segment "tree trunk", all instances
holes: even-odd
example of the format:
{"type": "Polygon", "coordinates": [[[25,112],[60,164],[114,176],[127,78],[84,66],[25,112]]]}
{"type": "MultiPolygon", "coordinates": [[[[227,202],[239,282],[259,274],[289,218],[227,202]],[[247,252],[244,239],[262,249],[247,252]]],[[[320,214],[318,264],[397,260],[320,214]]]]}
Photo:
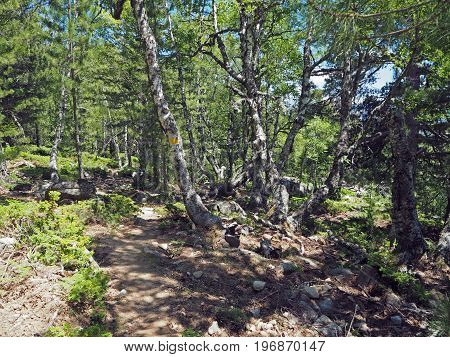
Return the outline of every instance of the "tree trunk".
{"type": "Polygon", "coordinates": [[[190,180],[184,155],[181,136],[176,122],[169,108],[168,103],[164,95],[161,75],[157,55],[157,47],[156,40],[148,24],[148,20],[143,0],[131,0],[132,7],[137,21],[141,37],[145,47],[145,56],[148,68],[149,80],[151,85],[154,102],[158,112],[158,118],[171,146],[176,168],[178,182],[180,186],[187,212],[192,221],[197,225],[205,227],[221,226],[221,222],[220,218],[210,213],[203,203],[201,199],[194,189],[190,180]]]}
{"type": "Polygon", "coordinates": [[[56,128],[55,133],[54,139],[50,154],[50,165],[49,163],[51,181],[55,183],[59,181],[59,178],[57,165],[58,147],[62,139],[64,129],[64,125],[66,105],[66,95],[64,82],[64,78],[62,79],[61,90],[60,105],[59,107],[58,120],[56,128]]]}
{"type": "Polygon", "coordinates": [[[340,115],[340,132],[334,155],[334,159],[324,186],[317,189],[313,194],[290,219],[291,224],[297,227],[315,211],[329,196],[334,195],[341,186],[344,174],[344,167],[350,145],[349,132],[351,127],[350,122],[350,112],[354,95],[352,78],[351,73],[351,59],[350,54],[348,51],[344,59],[344,65],[342,77],[339,117],[340,115]]]}
{"type": "Polygon", "coordinates": [[[296,135],[297,135],[299,130],[304,126],[306,112],[311,99],[311,73],[313,69],[312,66],[311,50],[312,34],[312,26],[310,22],[308,24],[308,31],[303,50],[303,68],[301,92],[298,103],[298,110],[296,118],[287,136],[279,158],[278,169],[281,174],[285,170],[289,156],[292,151],[296,135]]]}
{"type": "Polygon", "coordinates": [[[7,165],[6,166],[6,161],[4,158],[4,154],[2,142],[0,140],[0,179],[4,179],[8,174],[7,165]]]}
{"type": "Polygon", "coordinates": [[[408,144],[408,135],[406,131],[406,121],[405,114],[402,108],[398,107],[393,110],[390,116],[389,127],[389,134],[392,150],[393,167],[392,190],[392,232],[398,243],[397,250],[400,254],[400,258],[402,262],[407,263],[413,262],[421,257],[425,250],[425,242],[423,237],[418,219],[414,189],[414,157],[408,144]]]}
{"type": "Polygon", "coordinates": [[[82,162],[82,153],[80,133],[80,126],[79,119],[77,113],[77,86],[76,84],[77,80],[75,77],[75,64],[74,41],[74,37],[73,39],[75,28],[74,21],[76,21],[77,15],[77,2],[78,1],[74,0],[73,9],[71,5],[71,1],[69,1],[69,6],[70,32],[70,39],[69,43],[70,49],[71,67],[70,71],[71,85],[72,107],[72,115],[74,126],[74,139],[77,158],[78,168],[78,175],[79,179],[84,179],[84,172],[82,162]]]}

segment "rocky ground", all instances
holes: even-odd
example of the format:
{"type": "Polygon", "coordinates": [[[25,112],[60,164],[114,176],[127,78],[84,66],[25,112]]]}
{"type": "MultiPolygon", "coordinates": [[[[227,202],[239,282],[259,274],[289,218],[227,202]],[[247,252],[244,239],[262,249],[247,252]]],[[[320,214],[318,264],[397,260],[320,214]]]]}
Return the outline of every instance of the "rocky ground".
{"type": "MultiPolygon", "coordinates": [[[[138,217],[113,229],[97,225],[89,225],[88,234],[94,237],[96,262],[111,276],[107,295],[108,325],[115,336],[177,336],[184,335],[227,336],[423,336],[431,334],[428,328],[432,310],[431,305],[414,300],[406,293],[401,294],[382,278],[377,270],[361,261],[350,258],[356,253],[331,236],[316,235],[306,236],[296,235],[281,227],[272,226],[256,215],[245,213],[236,202],[211,202],[212,208],[222,214],[227,228],[225,240],[215,242],[214,247],[180,215],[164,212],[163,206],[156,203],[158,196],[136,191],[129,191],[130,183],[108,178],[97,182],[97,193],[122,191],[142,204],[142,212],[138,217]]],[[[65,300],[61,282],[66,273],[58,267],[47,267],[28,261],[25,252],[13,247],[12,242],[2,241],[0,245],[1,282],[0,297],[0,336],[40,336],[51,326],[58,326],[65,322],[80,323],[85,317],[77,316],[65,300]]],[[[425,261],[416,273],[426,288],[438,295],[447,292],[449,272],[447,267],[438,274],[435,265],[425,261]]],[[[30,194],[6,193],[31,199],[30,194]]],[[[337,220],[343,217],[330,217],[337,220]]]]}

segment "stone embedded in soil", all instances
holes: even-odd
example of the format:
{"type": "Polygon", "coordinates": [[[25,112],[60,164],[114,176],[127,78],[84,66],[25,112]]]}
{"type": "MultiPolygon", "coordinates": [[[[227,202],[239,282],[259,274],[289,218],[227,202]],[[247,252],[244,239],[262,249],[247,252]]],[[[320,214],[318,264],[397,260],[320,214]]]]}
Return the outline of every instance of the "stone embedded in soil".
{"type": "Polygon", "coordinates": [[[386,294],[386,296],[385,301],[387,305],[394,306],[392,307],[399,308],[401,305],[401,300],[399,296],[392,292],[390,292],[386,294]]]}
{"type": "Polygon", "coordinates": [[[299,305],[299,307],[298,316],[305,322],[310,323],[314,321],[318,318],[318,314],[313,308],[311,305],[304,301],[300,301],[298,305],[299,305]]]}
{"type": "Polygon", "coordinates": [[[265,288],[266,284],[266,282],[258,280],[255,280],[253,283],[253,288],[254,290],[260,292],[258,291],[262,291],[265,288]]]}
{"type": "Polygon", "coordinates": [[[401,325],[403,320],[401,316],[397,315],[393,315],[395,316],[391,316],[390,319],[393,324],[397,326],[400,326],[401,325]]]}
{"type": "Polygon", "coordinates": [[[200,271],[195,271],[193,274],[194,278],[198,279],[202,277],[204,273],[203,271],[199,270],[200,271]]]}
{"type": "Polygon", "coordinates": [[[217,321],[214,321],[210,326],[208,329],[208,333],[211,335],[215,335],[220,333],[221,330],[219,326],[217,321]]]}
{"type": "Polygon", "coordinates": [[[318,305],[320,309],[323,314],[327,314],[333,312],[334,308],[334,304],[332,300],[328,297],[325,298],[318,301],[318,305]]]}
{"type": "Polygon", "coordinates": [[[160,243],[162,244],[158,244],[158,247],[166,251],[167,251],[169,247],[167,243],[160,243]]]}
{"type": "Polygon", "coordinates": [[[316,287],[312,286],[305,286],[303,289],[304,291],[308,296],[309,297],[313,299],[318,299],[320,296],[318,292],[316,287]]]}
{"type": "Polygon", "coordinates": [[[125,296],[127,294],[127,290],[125,289],[123,289],[119,291],[119,295],[121,296],[125,296]]]}
{"type": "Polygon", "coordinates": [[[287,275],[292,273],[296,271],[297,271],[298,268],[296,264],[290,261],[284,260],[281,264],[282,269],[284,274],[287,275]]]}
{"type": "Polygon", "coordinates": [[[366,322],[362,321],[363,322],[358,322],[354,324],[354,327],[360,331],[364,333],[368,333],[370,332],[370,328],[368,326],[366,322]]]}
{"type": "Polygon", "coordinates": [[[327,337],[334,337],[342,335],[342,329],[339,325],[332,321],[329,317],[325,315],[321,315],[314,323],[313,326],[318,332],[327,337]]]}
{"type": "Polygon", "coordinates": [[[261,312],[260,308],[252,308],[254,309],[250,309],[250,312],[253,317],[257,318],[259,317],[261,312]]]}

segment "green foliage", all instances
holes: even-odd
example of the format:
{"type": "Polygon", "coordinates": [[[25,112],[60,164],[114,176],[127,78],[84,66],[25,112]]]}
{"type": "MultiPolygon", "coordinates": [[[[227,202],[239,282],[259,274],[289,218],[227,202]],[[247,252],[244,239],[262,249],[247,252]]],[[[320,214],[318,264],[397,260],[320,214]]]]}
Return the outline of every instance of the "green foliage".
{"type": "Polygon", "coordinates": [[[186,214],[186,209],[184,204],[180,202],[177,202],[173,203],[166,203],[164,207],[170,215],[175,216],[185,216],[186,214]]]}
{"type": "Polygon", "coordinates": [[[235,307],[231,307],[229,308],[221,308],[218,310],[216,315],[218,320],[224,324],[229,326],[233,329],[240,330],[244,328],[246,323],[248,322],[249,318],[242,309],[235,307]]]}
{"type": "Polygon", "coordinates": [[[99,199],[92,201],[92,207],[95,217],[104,223],[113,225],[118,224],[121,220],[132,217],[139,212],[139,208],[134,202],[131,198],[118,194],[109,194],[111,195],[106,195],[99,199]]]}
{"type": "Polygon", "coordinates": [[[48,329],[44,335],[46,337],[112,337],[111,332],[102,324],[94,324],[84,328],[79,327],[75,327],[68,323],[64,323],[62,326],[52,327],[48,329]]]}
{"type": "Polygon", "coordinates": [[[23,202],[15,200],[4,200],[0,206],[0,232],[7,232],[13,235],[18,235],[20,243],[27,245],[30,249],[29,255],[32,259],[40,261],[48,265],[61,264],[67,269],[75,269],[89,265],[89,260],[92,254],[88,249],[92,240],[84,234],[85,226],[78,216],[66,211],[60,211],[56,201],[60,194],[56,192],[51,192],[49,201],[35,202],[23,202]]]}
{"type": "Polygon", "coordinates": [[[109,278],[106,274],[99,270],[90,267],[80,269],[79,271],[67,280],[69,287],[68,301],[82,305],[99,306],[103,306],[104,296],[107,290],[109,278]]]}
{"type": "Polygon", "coordinates": [[[430,324],[430,329],[434,336],[450,337],[450,300],[448,296],[446,296],[439,300],[434,308],[433,317],[430,324]]]}
{"type": "Polygon", "coordinates": [[[202,333],[196,330],[191,327],[188,327],[187,329],[182,332],[182,337],[202,337],[203,335],[202,333]]]}

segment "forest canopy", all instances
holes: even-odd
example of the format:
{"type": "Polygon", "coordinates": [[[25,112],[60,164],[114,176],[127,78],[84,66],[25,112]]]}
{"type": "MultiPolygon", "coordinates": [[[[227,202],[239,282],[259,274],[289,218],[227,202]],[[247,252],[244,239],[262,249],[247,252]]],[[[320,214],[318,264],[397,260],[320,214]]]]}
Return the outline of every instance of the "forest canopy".
{"type": "Polygon", "coordinates": [[[4,0],[0,4],[0,189],[1,196],[27,185],[40,185],[42,197],[48,199],[50,191],[78,190],[85,200],[100,182],[110,177],[128,178],[134,190],[143,195],[154,194],[173,211],[184,210],[191,224],[211,234],[226,239],[231,232],[215,201],[232,202],[264,226],[304,236],[320,232],[339,239],[350,234],[352,243],[364,248],[374,266],[392,265],[392,273],[399,265],[412,266],[425,256],[450,262],[450,235],[449,142],[448,138],[450,51],[450,8],[447,0],[103,0],[4,0]],[[336,215],[342,222],[320,220],[326,214],[336,215]]]}

